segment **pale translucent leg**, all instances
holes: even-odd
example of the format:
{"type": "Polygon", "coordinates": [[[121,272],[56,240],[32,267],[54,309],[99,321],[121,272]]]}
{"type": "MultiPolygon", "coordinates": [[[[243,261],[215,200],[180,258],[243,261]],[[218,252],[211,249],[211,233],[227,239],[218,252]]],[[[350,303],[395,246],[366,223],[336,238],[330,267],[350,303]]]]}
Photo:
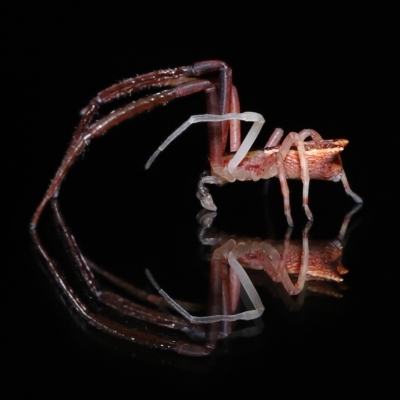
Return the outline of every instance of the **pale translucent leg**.
{"type": "MultiPolygon", "coordinates": [[[[236,152],[240,146],[241,142],[241,132],[240,121],[237,119],[231,119],[229,125],[230,147],[230,152],[236,152]]],[[[240,106],[239,99],[236,87],[232,86],[231,94],[230,113],[240,113],[240,106]]]]}
{"type": "Polygon", "coordinates": [[[341,179],[346,193],[353,198],[354,201],[359,204],[362,204],[363,202],[362,198],[352,191],[350,187],[346,176],[344,170],[342,170],[341,179]]]}
{"type": "Polygon", "coordinates": [[[254,123],[245,139],[239,148],[234,158],[229,163],[228,169],[234,159],[233,164],[235,168],[245,156],[258,135],[265,121],[261,114],[250,112],[246,112],[242,113],[229,113],[222,115],[205,114],[192,116],[169,136],[159,147],[148,160],[145,166],[145,169],[149,169],[151,165],[159,154],[175,139],[187,129],[192,124],[200,122],[221,122],[231,120],[240,120],[254,123]]]}

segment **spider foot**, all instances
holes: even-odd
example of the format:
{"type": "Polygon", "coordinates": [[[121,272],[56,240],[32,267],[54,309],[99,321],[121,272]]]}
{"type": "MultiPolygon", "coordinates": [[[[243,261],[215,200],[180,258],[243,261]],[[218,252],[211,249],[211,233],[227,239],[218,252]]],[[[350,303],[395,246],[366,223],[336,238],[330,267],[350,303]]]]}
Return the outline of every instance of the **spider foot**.
{"type": "Polygon", "coordinates": [[[288,226],[292,228],[294,225],[293,219],[291,215],[290,209],[285,209],[284,212],[287,220],[288,226]]]}
{"type": "Polygon", "coordinates": [[[304,210],[308,220],[311,221],[313,221],[313,216],[308,205],[309,204],[303,204],[304,210]]]}

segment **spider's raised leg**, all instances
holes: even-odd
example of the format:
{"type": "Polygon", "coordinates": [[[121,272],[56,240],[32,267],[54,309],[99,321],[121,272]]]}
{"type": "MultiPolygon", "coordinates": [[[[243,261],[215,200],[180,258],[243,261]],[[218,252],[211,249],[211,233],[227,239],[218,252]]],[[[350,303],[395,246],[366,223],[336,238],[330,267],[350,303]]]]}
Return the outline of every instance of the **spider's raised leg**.
{"type": "MultiPolygon", "coordinates": [[[[163,70],[139,76],[114,85],[98,94],[85,109],[84,114],[61,164],[44,197],[35,212],[31,222],[31,229],[35,229],[39,218],[47,202],[53,197],[57,197],[61,184],[76,159],[88,145],[91,140],[103,134],[109,129],[123,121],[156,106],[165,104],[173,99],[204,91],[206,94],[207,112],[213,114],[225,114],[231,106],[232,76],[231,70],[224,62],[211,60],[180,68],[163,70]],[[92,121],[100,106],[100,105],[130,94],[144,88],[158,88],[161,87],[174,87],[138,100],[118,109],[101,119],[93,123],[92,121]],[[217,85],[207,79],[197,79],[201,75],[219,72],[219,77],[217,85]]],[[[215,123],[209,123],[210,160],[217,165],[221,162],[221,157],[227,140],[228,128],[227,123],[215,123]]]]}
{"type": "MultiPolygon", "coordinates": [[[[230,161],[228,165],[228,172],[233,174],[237,166],[244,158],[257,137],[265,121],[261,114],[251,112],[246,112],[242,113],[229,113],[221,115],[206,114],[202,115],[194,115],[171,134],[159,147],[150,158],[144,167],[148,170],[158,155],[175,139],[185,131],[191,124],[202,122],[216,122],[233,121],[231,120],[253,122],[252,126],[238,150],[234,156],[230,161]]],[[[203,184],[214,184],[221,185],[225,183],[230,179],[235,180],[234,175],[228,176],[226,180],[222,177],[205,173],[201,177],[198,186],[197,196],[200,200],[203,207],[210,210],[215,211],[216,207],[208,190],[203,184]]],[[[217,172],[223,169],[222,164],[213,163],[210,159],[213,172],[217,172]]],[[[235,145],[237,144],[235,140],[235,145]]]]}

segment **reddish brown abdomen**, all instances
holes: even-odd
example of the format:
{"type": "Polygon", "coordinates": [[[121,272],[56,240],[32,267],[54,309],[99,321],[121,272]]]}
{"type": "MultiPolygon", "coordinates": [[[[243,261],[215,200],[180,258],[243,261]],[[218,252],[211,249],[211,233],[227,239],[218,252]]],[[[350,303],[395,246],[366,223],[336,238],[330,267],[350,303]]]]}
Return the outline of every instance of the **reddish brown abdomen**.
{"type": "MultiPolygon", "coordinates": [[[[339,180],[343,168],[340,156],[340,153],[349,142],[345,139],[337,139],[335,140],[324,140],[320,142],[308,141],[304,142],[306,153],[306,158],[308,165],[310,179],[329,180],[339,180]]],[[[297,149],[291,149],[284,160],[284,167],[286,175],[288,179],[301,179],[301,172],[299,154],[297,149]]]]}

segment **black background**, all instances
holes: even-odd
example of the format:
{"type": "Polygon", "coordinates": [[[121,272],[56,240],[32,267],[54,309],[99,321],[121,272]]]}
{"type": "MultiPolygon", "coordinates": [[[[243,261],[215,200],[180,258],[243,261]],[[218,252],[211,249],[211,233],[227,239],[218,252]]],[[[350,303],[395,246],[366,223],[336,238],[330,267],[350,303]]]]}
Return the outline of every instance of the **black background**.
{"type": "MultiPolygon", "coordinates": [[[[226,397],[237,391],[265,396],[305,391],[322,395],[366,388],[381,388],[394,382],[393,360],[397,352],[396,329],[398,280],[397,275],[398,168],[399,86],[398,7],[383,6],[374,1],[368,6],[267,6],[265,11],[246,3],[246,9],[216,10],[201,4],[185,9],[171,2],[163,6],[80,9],[65,5],[7,10],[5,33],[3,109],[3,200],[3,272],[3,361],[8,371],[3,379],[16,393],[37,391],[72,397],[79,393],[117,395],[121,391],[131,395],[195,393],[203,396],[224,388],[226,397]],[[344,252],[343,262],[350,271],[344,282],[349,286],[342,300],[307,297],[302,310],[290,314],[279,300],[272,300],[264,288],[259,290],[267,306],[263,319],[265,326],[261,336],[220,343],[216,352],[205,360],[171,356],[167,352],[143,351],[105,340],[95,340],[74,323],[40,267],[29,236],[29,221],[61,160],[79,120],[79,112],[98,91],[124,78],[158,69],[186,65],[206,59],[222,59],[232,67],[243,110],[260,112],[266,119],[259,144],[279,125],[287,132],[312,127],[326,138],[346,138],[351,140],[342,157],[351,186],[366,202],[361,211],[353,217],[354,227],[344,252]]],[[[207,146],[204,126],[193,128],[162,154],[148,173],[143,170],[144,163],[161,141],[192,114],[205,113],[202,95],[181,99],[130,121],[94,142],[76,164],[61,190],[60,202],[65,218],[83,251],[100,265],[146,286],[143,270],[150,267],[167,291],[176,296],[205,302],[207,286],[207,263],[200,260],[196,216],[200,208],[195,195],[197,176],[206,166],[207,146]]],[[[286,229],[278,181],[270,183],[268,198],[263,195],[263,183],[233,185],[213,191],[219,211],[215,224],[220,231],[266,238],[272,228],[281,239],[286,229]],[[266,204],[272,220],[267,223],[266,204]]],[[[310,205],[316,219],[309,236],[333,240],[351,203],[338,183],[311,182],[310,205]]],[[[301,185],[290,183],[296,239],[306,221],[301,208],[301,185]]]]}

